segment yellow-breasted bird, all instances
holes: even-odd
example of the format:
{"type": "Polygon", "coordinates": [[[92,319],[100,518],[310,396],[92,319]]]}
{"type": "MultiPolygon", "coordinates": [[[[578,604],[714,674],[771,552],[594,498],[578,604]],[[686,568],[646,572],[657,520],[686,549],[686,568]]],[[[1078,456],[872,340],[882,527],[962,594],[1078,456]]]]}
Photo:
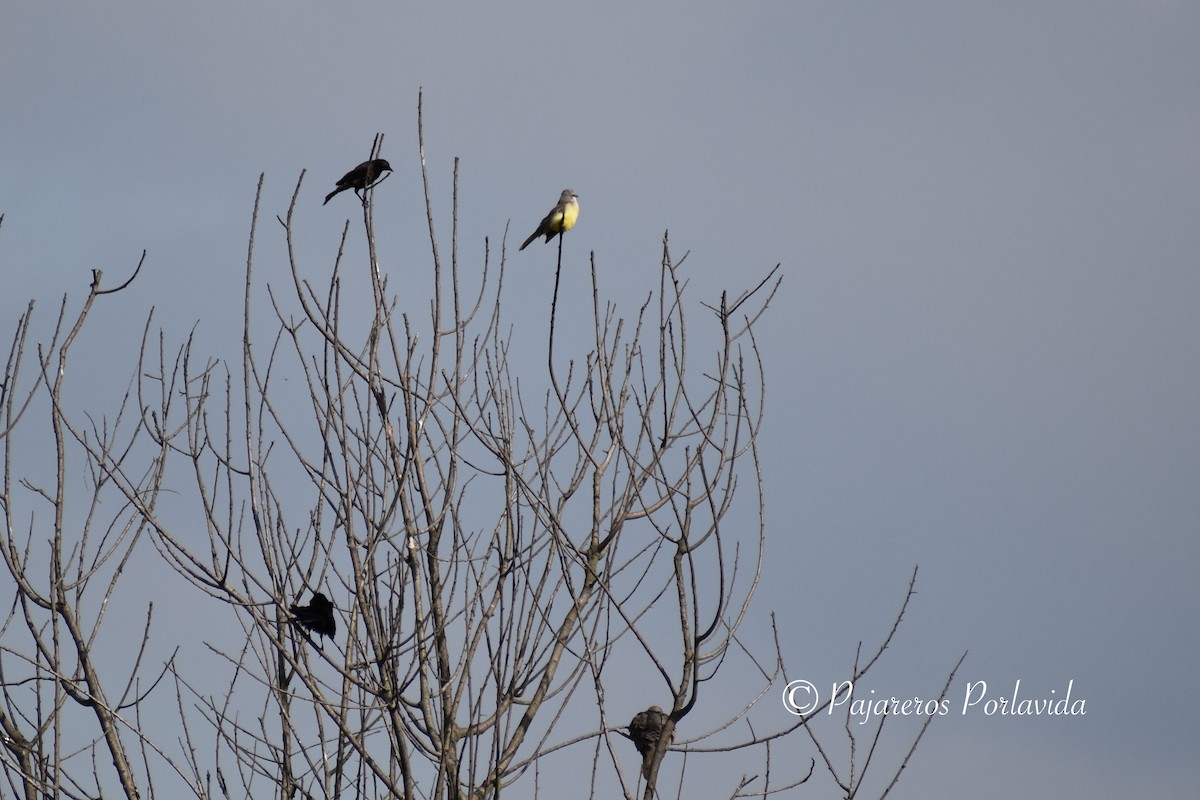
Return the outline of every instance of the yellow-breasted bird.
{"type": "Polygon", "coordinates": [[[539,236],[544,235],[547,243],[553,239],[555,235],[559,235],[573,228],[578,217],[579,209],[578,196],[573,189],[565,189],[562,193],[556,206],[545,216],[536,229],[521,246],[518,250],[523,250],[539,236]]]}
{"type": "Polygon", "coordinates": [[[323,205],[328,203],[337,194],[348,189],[363,190],[372,185],[382,177],[384,172],[393,171],[386,159],[373,159],[360,164],[350,171],[337,181],[336,188],[326,196],[323,205]]]}

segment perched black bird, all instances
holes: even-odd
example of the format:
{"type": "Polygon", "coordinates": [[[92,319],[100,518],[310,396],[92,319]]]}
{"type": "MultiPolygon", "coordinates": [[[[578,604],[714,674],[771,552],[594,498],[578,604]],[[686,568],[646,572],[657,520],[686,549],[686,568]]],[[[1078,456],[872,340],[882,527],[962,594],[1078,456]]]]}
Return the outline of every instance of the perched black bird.
{"type": "Polygon", "coordinates": [[[295,616],[298,623],[306,629],[323,636],[334,637],[336,633],[336,622],[333,611],[334,607],[325,595],[319,592],[315,592],[309,606],[295,604],[291,606],[291,611],[295,616]]]}
{"type": "Polygon", "coordinates": [[[347,173],[337,182],[335,190],[327,195],[323,204],[327,204],[336,194],[349,189],[364,190],[381,178],[384,172],[393,170],[386,159],[374,159],[362,163],[347,173]]]}
{"type": "MultiPolygon", "coordinates": [[[[631,738],[642,758],[642,776],[648,780],[668,716],[659,706],[655,705],[644,711],[637,713],[628,726],[631,738]]],[[[665,745],[669,746],[669,738],[665,745]]]]}

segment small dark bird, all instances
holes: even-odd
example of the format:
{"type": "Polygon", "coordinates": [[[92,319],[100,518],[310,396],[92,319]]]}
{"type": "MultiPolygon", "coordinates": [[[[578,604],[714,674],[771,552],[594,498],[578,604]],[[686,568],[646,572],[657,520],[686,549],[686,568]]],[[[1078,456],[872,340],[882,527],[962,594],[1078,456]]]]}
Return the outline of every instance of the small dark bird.
{"type": "Polygon", "coordinates": [[[336,194],[349,189],[364,190],[381,178],[383,173],[393,170],[386,159],[375,159],[363,162],[347,173],[337,182],[335,190],[327,195],[323,204],[327,204],[336,194]]]}
{"type": "Polygon", "coordinates": [[[309,606],[295,604],[291,606],[291,611],[295,616],[298,623],[304,628],[323,636],[332,637],[336,636],[336,623],[333,606],[326,596],[319,592],[315,592],[309,606]]]}
{"type": "MultiPolygon", "coordinates": [[[[649,780],[657,749],[661,740],[664,727],[668,721],[668,717],[659,706],[655,705],[644,711],[637,713],[628,726],[631,738],[642,758],[642,776],[649,780]]],[[[669,746],[669,738],[666,744],[669,746]]]]}
{"type": "Polygon", "coordinates": [[[573,189],[565,189],[561,194],[558,203],[543,219],[536,230],[526,239],[518,250],[523,250],[538,237],[544,234],[547,244],[556,235],[561,237],[562,233],[573,228],[578,217],[579,211],[578,195],[573,189]]]}

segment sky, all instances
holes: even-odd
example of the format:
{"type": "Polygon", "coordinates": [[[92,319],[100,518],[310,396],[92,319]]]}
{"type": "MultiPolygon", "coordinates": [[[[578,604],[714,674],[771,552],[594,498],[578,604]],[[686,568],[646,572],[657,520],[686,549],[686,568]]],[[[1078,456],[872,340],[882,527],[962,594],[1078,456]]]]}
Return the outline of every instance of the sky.
{"type": "MultiPolygon", "coordinates": [[[[278,279],[284,266],[273,215],[283,213],[304,169],[299,216],[314,271],[331,260],[353,201],[319,204],[340,174],[365,158],[378,131],[396,174],[377,191],[377,213],[403,242],[423,236],[421,211],[398,206],[418,196],[417,97],[423,91],[426,159],[446,247],[454,158],[460,159],[460,245],[465,263],[480,263],[486,239],[515,249],[568,185],[580,194],[581,218],[566,242],[581,264],[594,252],[601,289],[630,311],[656,284],[665,230],[699,300],[750,287],[779,263],[784,282],[758,332],[766,367],[767,420],[763,444],[769,562],[755,610],[776,612],[794,677],[823,685],[844,672],[860,639],[869,646],[885,632],[916,564],[919,591],[872,687],[879,695],[930,695],[964,651],[970,652],[950,693],[955,712],[937,720],[891,797],[1192,797],[1200,775],[1190,713],[1200,702],[1194,671],[1200,660],[1200,313],[1200,4],[1171,0],[1068,2],[660,2],[647,3],[413,3],[7,4],[0,17],[0,325],[9,330],[32,297],[45,325],[65,293],[78,304],[96,267],[112,282],[129,276],[145,248],[148,263],[122,303],[97,310],[96,321],[117,351],[136,341],[151,306],[164,326],[196,327],[212,349],[235,347],[240,335],[240,291],[256,183],[265,174],[260,270],[278,279]],[[958,713],[968,685],[985,681],[992,695],[1084,698],[1087,715],[1027,717],[958,713]]],[[[527,280],[530,304],[546,303],[555,248],[510,252],[510,281],[527,280]]]]}

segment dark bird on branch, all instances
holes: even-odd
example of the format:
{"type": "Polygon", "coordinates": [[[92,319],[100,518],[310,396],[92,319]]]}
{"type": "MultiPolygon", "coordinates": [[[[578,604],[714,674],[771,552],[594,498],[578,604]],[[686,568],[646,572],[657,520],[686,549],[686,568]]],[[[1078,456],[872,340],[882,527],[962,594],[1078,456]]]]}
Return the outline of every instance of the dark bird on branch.
{"type": "MultiPolygon", "coordinates": [[[[642,776],[649,780],[656,753],[662,739],[664,727],[668,721],[668,716],[659,706],[655,705],[635,715],[628,727],[630,736],[638,751],[642,756],[642,776]]],[[[669,746],[669,738],[664,746],[669,746]]]]}
{"type": "Polygon", "coordinates": [[[295,616],[297,621],[303,628],[323,636],[334,637],[336,633],[336,623],[333,604],[321,592],[315,592],[309,606],[295,604],[291,606],[291,611],[295,616]]]}
{"type": "Polygon", "coordinates": [[[383,173],[393,170],[386,159],[374,159],[361,163],[337,181],[336,188],[326,196],[323,205],[327,203],[340,192],[350,189],[358,191],[366,189],[383,177],[383,173]]]}

